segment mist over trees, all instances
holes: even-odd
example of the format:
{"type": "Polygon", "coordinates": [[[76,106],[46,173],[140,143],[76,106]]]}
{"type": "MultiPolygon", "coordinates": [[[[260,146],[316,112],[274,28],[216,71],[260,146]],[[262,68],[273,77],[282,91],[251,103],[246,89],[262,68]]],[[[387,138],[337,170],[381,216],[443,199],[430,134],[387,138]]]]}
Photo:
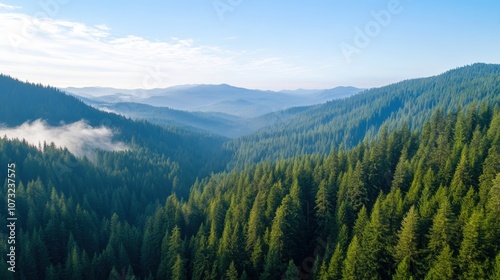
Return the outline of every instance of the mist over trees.
{"type": "MultiPolygon", "coordinates": [[[[161,127],[98,111],[54,89],[21,83],[4,76],[0,80],[1,95],[7,94],[35,111],[13,119],[1,114],[1,122],[14,126],[36,117],[56,124],[70,115],[66,121],[84,119],[97,128],[103,119],[111,120],[107,125],[120,131],[116,138],[131,147],[123,151],[95,151],[95,160],[79,157],[49,142],[33,145],[21,140],[0,138],[0,178],[7,178],[7,163],[16,162],[17,273],[7,271],[8,237],[5,230],[0,231],[0,279],[363,279],[498,279],[500,272],[500,138],[499,66],[474,65],[432,78],[407,81],[319,107],[318,114],[306,117],[297,111],[295,126],[271,128],[249,137],[232,140],[173,127],[161,127]],[[38,107],[30,102],[31,94],[46,94],[38,107]],[[318,116],[335,116],[324,126],[318,125],[318,116]],[[350,117],[349,122],[342,122],[342,110],[350,117]],[[343,132],[342,138],[323,137],[343,132]],[[392,101],[407,98],[397,106],[392,101]],[[341,128],[334,128],[333,119],[341,128]]],[[[4,180],[0,196],[7,197],[8,181],[4,180]]],[[[0,199],[0,209],[7,209],[7,199],[0,199]]],[[[8,212],[0,210],[0,219],[6,220],[8,212]]]]}

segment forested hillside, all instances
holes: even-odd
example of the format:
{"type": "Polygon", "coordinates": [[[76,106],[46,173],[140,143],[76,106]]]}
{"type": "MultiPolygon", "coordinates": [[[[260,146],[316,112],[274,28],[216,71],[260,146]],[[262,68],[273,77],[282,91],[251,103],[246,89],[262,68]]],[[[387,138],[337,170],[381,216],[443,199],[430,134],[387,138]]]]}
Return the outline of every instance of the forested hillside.
{"type": "Polygon", "coordinates": [[[97,104],[94,101],[94,106],[105,110],[109,110],[138,120],[146,120],[151,123],[169,127],[176,126],[206,133],[210,133],[227,137],[236,138],[245,135],[250,135],[261,129],[286,120],[293,117],[298,113],[307,110],[313,106],[295,107],[281,111],[268,113],[258,117],[250,118],[242,118],[235,116],[214,112],[193,112],[181,111],[163,107],[157,107],[136,103],[131,103],[97,104]]]}
{"type": "MultiPolygon", "coordinates": [[[[451,71],[437,77],[407,81],[309,109],[297,108],[283,112],[283,124],[227,144],[237,153],[233,160],[239,168],[225,168],[232,155],[224,147],[226,139],[168,126],[162,127],[99,111],[53,88],[20,82],[0,75],[0,122],[10,127],[41,118],[53,126],[84,120],[93,127],[107,126],[116,132],[115,138],[129,147],[122,151],[97,150],[92,158],[78,157],[51,143],[30,144],[25,141],[0,138],[0,178],[4,178],[0,194],[0,219],[7,221],[9,204],[9,176],[15,168],[16,273],[8,272],[9,230],[0,231],[0,279],[318,279],[500,279],[500,66],[478,64],[451,71]]],[[[261,118],[280,118],[275,113],[261,118]]]]}
{"type": "MultiPolygon", "coordinates": [[[[0,140],[2,166],[12,158],[25,159],[16,163],[19,180],[16,194],[18,209],[19,232],[18,259],[22,266],[15,279],[128,279],[134,276],[138,279],[282,279],[299,279],[306,276],[315,279],[411,279],[497,279],[500,272],[500,163],[500,108],[483,103],[448,115],[438,109],[420,133],[411,133],[407,126],[388,134],[384,128],[376,140],[361,143],[352,149],[333,149],[329,155],[302,156],[275,162],[263,162],[243,170],[214,175],[194,183],[188,200],[184,202],[175,194],[162,201],[156,199],[174,175],[178,166],[161,158],[133,159],[139,154],[100,152],[98,164],[76,159],[66,151],[47,146],[44,152],[18,141],[0,140]],[[69,170],[59,176],[54,166],[66,166],[69,170]]],[[[2,280],[14,276],[6,270],[5,254],[2,254],[2,280]]],[[[6,235],[2,230],[1,241],[2,251],[6,253],[6,235]]],[[[6,209],[6,200],[0,200],[0,208],[6,209]]],[[[0,193],[6,198],[6,182],[0,193]]],[[[7,177],[3,168],[0,176],[7,177]]]]}
{"type": "Polygon", "coordinates": [[[445,112],[452,112],[461,107],[465,107],[473,102],[486,101],[492,103],[500,100],[500,65],[492,64],[476,64],[456,69],[434,77],[409,80],[379,88],[370,89],[346,99],[334,100],[323,105],[314,107],[267,129],[246,137],[236,139],[229,143],[228,147],[236,153],[232,166],[242,166],[268,159],[274,160],[295,155],[317,153],[326,154],[335,146],[353,147],[365,138],[372,139],[378,132],[381,126],[385,126],[389,131],[406,125],[411,129],[420,129],[437,108],[444,108],[445,112]]]}
{"type": "MultiPolygon", "coordinates": [[[[159,220],[151,219],[151,230],[163,224],[165,231],[162,251],[158,250],[153,267],[158,269],[155,275],[173,277],[181,269],[192,279],[239,279],[234,277],[257,279],[297,279],[302,274],[315,279],[431,279],[497,279],[500,271],[500,207],[500,112],[500,108],[482,105],[446,115],[442,110],[436,111],[420,133],[411,133],[406,126],[388,135],[384,128],[375,141],[361,143],[351,150],[335,149],[327,156],[313,155],[270,163],[265,162],[244,170],[214,176],[193,186],[191,195],[187,203],[180,203],[175,211],[183,212],[184,218],[177,224],[166,225],[159,220]],[[168,264],[182,264],[180,268],[168,264]]],[[[173,216],[164,207],[157,215],[173,216]]]]}
{"type": "Polygon", "coordinates": [[[72,96],[66,94],[57,89],[51,87],[21,82],[7,76],[0,75],[0,97],[2,101],[0,105],[0,126],[6,126],[11,127],[18,126],[28,121],[32,122],[38,119],[45,121],[48,125],[57,126],[64,124],[68,124],[83,120],[93,127],[108,127],[116,131],[114,138],[125,143],[131,147],[131,151],[136,153],[140,152],[144,158],[161,156],[181,165],[178,183],[182,186],[184,194],[188,192],[188,188],[196,178],[206,176],[213,172],[217,172],[223,170],[230,159],[230,153],[221,148],[226,139],[220,137],[191,131],[174,126],[165,126],[161,127],[144,121],[133,121],[118,115],[101,111],[93,108],[72,96]]]}

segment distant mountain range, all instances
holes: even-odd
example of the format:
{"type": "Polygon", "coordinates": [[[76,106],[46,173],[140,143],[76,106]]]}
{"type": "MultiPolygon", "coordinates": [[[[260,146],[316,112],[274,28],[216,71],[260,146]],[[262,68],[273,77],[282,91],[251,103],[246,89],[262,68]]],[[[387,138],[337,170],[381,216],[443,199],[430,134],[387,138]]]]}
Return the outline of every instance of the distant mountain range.
{"type": "MultiPolygon", "coordinates": [[[[8,246],[0,246],[0,279],[176,279],[186,274],[188,279],[252,279],[296,279],[303,275],[319,278],[350,278],[411,279],[431,279],[442,270],[447,270],[446,279],[461,279],[471,275],[477,279],[498,279],[500,251],[498,243],[500,239],[498,201],[500,162],[500,64],[473,64],[432,77],[408,80],[337,99],[322,104],[294,107],[279,111],[252,109],[259,104],[271,109],[296,104],[300,98],[315,100],[333,93],[327,91],[261,92],[227,86],[188,86],[175,89],[139,92],[102,89],[76,97],[49,86],[28,83],[0,74],[0,178],[5,178],[0,197],[8,198],[15,189],[15,200],[0,199],[0,209],[17,204],[15,229],[20,241],[15,253],[20,264],[15,276],[7,270],[8,246]],[[233,105],[244,113],[236,115],[219,112],[191,112],[136,103],[137,99],[160,105],[184,101],[196,108],[222,108],[233,105]],[[75,157],[70,147],[91,142],[92,157],[75,157]],[[231,139],[193,130],[240,134],[239,129],[253,134],[231,139]],[[411,261],[405,250],[408,245],[414,248],[411,261]],[[133,120],[104,110],[116,112],[139,120],[133,120]],[[452,237],[441,242],[443,233],[452,237]]],[[[6,241],[6,234],[0,233],[0,239],[6,241]]]]}
{"type": "Polygon", "coordinates": [[[144,149],[143,152],[163,156],[168,159],[183,166],[182,170],[184,181],[179,183],[189,186],[196,177],[210,174],[214,169],[223,170],[228,157],[221,147],[228,139],[215,135],[209,135],[205,133],[199,133],[176,126],[165,126],[161,127],[144,121],[134,121],[116,114],[102,111],[88,105],[74,97],[52,87],[47,87],[22,82],[11,77],[0,74],[0,128],[10,128],[19,127],[27,122],[32,123],[40,119],[50,127],[60,127],[66,124],[72,124],[76,122],[83,121],[92,128],[107,127],[114,132],[112,140],[116,142],[122,142],[135,149],[144,149]]]}
{"type": "Polygon", "coordinates": [[[80,96],[84,102],[99,108],[107,108],[116,107],[111,104],[124,102],[142,104],[192,112],[216,112],[244,118],[256,117],[294,107],[320,104],[335,99],[345,98],[353,95],[363,90],[355,87],[339,87],[331,89],[319,90],[271,91],[255,90],[231,86],[226,84],[219,85],[187,85],[171,87],[163,89],[133,90],[93,87],[81,88],[65,88],[61,90],[80,96]]]}
{"type": "Polygon", "coordinates": [[[397,83],[378,88],[369,89],[349,98],[327,102],[296,113],[271,127],[267,127],[251,135],[232,140],[228,144],[236,153],[235,157],[241,166],[264,160],[271,160],[296,156],[302,154],[311,154],[316,153],[327,154],[331,149],[340,145],[344,147],[354,147],[364,140],[372,139],[378,135],[381,128],[391,131],[406,126],[409,130],[422,129],[423,123],[430,119],[434,112],[439,109],[446,113],[450,113],[462,108],[472,107],[476,111],[480,106],[500,104],[500,64],[491,64],[477,63],[472,65],[453,69],[437,76],[402,81],[397,83]]]}

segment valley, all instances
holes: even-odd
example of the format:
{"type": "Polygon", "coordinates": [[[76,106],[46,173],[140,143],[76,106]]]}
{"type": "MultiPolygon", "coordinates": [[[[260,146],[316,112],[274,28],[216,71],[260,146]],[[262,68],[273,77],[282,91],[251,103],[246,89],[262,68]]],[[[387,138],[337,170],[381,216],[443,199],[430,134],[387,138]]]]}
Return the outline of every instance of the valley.
{"type": "MultiPolygon", "coordinates": [[[[381,87],[364,90],[348,87],[329,90],[266,92],[221,85],[202,85],[150,90],[142,95],[129,91],[101,88],[63,89],[24,82],[6,75],[0,76],[0,166],[16,163],[16,259],[20,265],[18,275],[7,270],[7,233],[0,231],[1,252],[0,279],[301,279],[441,279],[494,279],[500,272],[500,208],[500,65],[477,63],[450,70],[432,77],[407,80],[381,87]],[[83,154],[75,153],[87,141],[96,142],[83,154]]],[[[8,183],[5,179],[0,195],[7,198],[8,183]]],[[[8,179],[7,168],[1,168],[0,177],[8,179]]],[[[0,208],[7,209],[7,200],[1,199],[0,208]]],[[[0,217],[6,221],[7,213],[2,210],[0,217]]]]}

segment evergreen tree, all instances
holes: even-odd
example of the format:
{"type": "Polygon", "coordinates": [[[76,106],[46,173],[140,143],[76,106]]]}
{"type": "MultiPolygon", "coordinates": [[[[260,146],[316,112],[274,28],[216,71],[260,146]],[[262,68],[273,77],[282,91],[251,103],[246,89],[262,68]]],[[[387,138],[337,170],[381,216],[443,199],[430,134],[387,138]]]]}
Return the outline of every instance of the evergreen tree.
{"type": "Polygon", "coordinates": [[[172,276],[171,279],[176,280],[182,280],[186,279],[186,271],[184,266],[184,262],[180,254],[177,254],[175,261],[171,269],[172,269],[171,276],[172,276]]]}
{"type": "Polygon", "coordinates": [[[369,217],[368,219],[367,211],[365,206],[363,206],[358,213],[358,216],[355,223],[354,228],[353,234],[356,235],[360,237],[362,236],[366,226],[369,222],[369,217]]]}
{"type": "Polygon", "coordinates": [[[264,217],[264,202],[265,204],[264,195],[260,191],[256,197],[253,204],[250,214],[247,227],[248,229],[246,240],[246,250],[250,255],[257,241],[257,240],[263,233],[265,227],[263,219],[264,217]]]}
{"type": "Polygon", "coordinates": [[[417,236],[418,232],[418,214],[416,211],[414,206],[412,206],[406,215],[402,222],[400,231],[398,233],[398,242],[394,249],[394,258],[397,263],[401,263],[405,258],[409,265],[415,262],[418,253],[417,248],[418,240],[417,236]]]}
{"type": "Polygon", "coordinates": [[[493,268],[493,270],[490,276],[490,278],[491,280],[500,279],[500,252],[496,257],[494,261],[493,268]]]}
{"type": "Polygon", "coordinates": [[[286,269],[285,273],[281,279],[286,280],[297,280],[301,279],[299,272],[299,271],[292,260],[291,259],[288,263],[287,269],[286,269]]]}
{"type": "Polygon", "coordinates": [[[229,280],[238,280],[238,271],[237,271],[235,266],[234,261],[232,261],[229,266],[228,270],[226,272],[226,279],[229,280]]]}
{"type": "Polygon", "coordinates": [[[449,280],[454,279],[454,261],[450,247],[447,245],[444,247],[428,272],[425,278],[427,280],[449,280]]]}
{"type": "Polygon", "coordinates": [[[331,226],[333,222],[333,206],[331,203],[331,195],[327,187],[327,183],[324,179],[320,184],[319,188],[316,194],[315,207],[315,215],[318,223],[319,233],[320,236],[327,236],[331,230],[331,226]]]}
{"type": "Polygon", "coordinates": [[[342,275],[342,269],[343,255],[343,251],[338,243],[328,265],[327,278],[325,278],[329,280],[334,279],[341,279],[342,275]]]}
{"type": "Polygon", "coordinates": [[[486,202],[486,212],[484,236],[484,240],[483,245],[489,256],[493,257],[500,249],[500,244],[496,241],[500,240],[500,176],[500,172],[496,177],[491,188],[488,193],[488,198],[486,202]]]}
{"type": "Polygon", "coordinates": [[[456,210],[458,205],[461,203],[461,199],[464,197],[472,182],[472,177],[470,173],[471,168],[469,164],[468,153],[468,148],[469,147],[465,146],[462,151],[461,159],[457,167],[451,183],[450,190],[451,202],[455,207],[456,210]]]}
{"type": "Polygon", "coordinates": [[[360,245],[356,234],[352,239],[351,243],[349,245],[347,252],[346,258],[343,264],[342,275],[343,279],[354,280],[359,279],[363,279],[364,274],[361,269],[362,263],[362,253],[360,245]]]}
{"type": "Polygon", "coordinates": [[[300,207],[299,201],[290,194],[283,199],[281,206],[277,209],[270,235],[269,254],[273,253],[277,255],[279,261],[285,264],[287,260],[292,259],[297,251],[298,241],[298,231],[300,227],[301,208],[300,207]]]}
{"type": "Polygon", "coordinates": [[[434,217],[432,226],[429,233],[429,240],[428,247],[431,257],[436,256],[436,252],[441,252],[447,246],[456,246],[458,232],[455,215],[452,211],[451,206],[446,197],[441,202],[438,211],[434,217]]]}
{"type": "Polygon", "coordinates": [[[369,279],[383,277],[383,273],[389,272],[383,268],[388,266],[389,259],[388,252],[388,229],[387,218],[381,209],[381,197],[379,197],[375,203],[372,210],[370,221],[364,229],[361,239],[362,253],[363,251],[362,260],[362,268],[363,266],[362,274],[364,279],[369,279]]]}
{"type": "Polygon", "coordinates": [[[482,250],[482,246],[483,242],[482,237],[482,230],[481,232],[483,216],[481,212],[475,211],[470,218],[463,230],[463,238],[458,258],[458,262],[460,267],[460,272],[463,279],[485,279],[484,266],[484,256],[482,250]]]}
{"type": "Polygon", "coordinates": [[[369,199],[367,190],[365,185],[364,178],[364,168],[361,162],[358,160],[354,169],[348,173],[348,199],[354,211],[358,211],[361,207],[367,203],[369,199]]]}
{"type": "Polygon", "coordinates": [[[411,274],[410,262],[409,257],[406,257],[398,264],[396,272],[392,279],[395,280],[412,280],[413,278],[413,276],[411,274]]]}

